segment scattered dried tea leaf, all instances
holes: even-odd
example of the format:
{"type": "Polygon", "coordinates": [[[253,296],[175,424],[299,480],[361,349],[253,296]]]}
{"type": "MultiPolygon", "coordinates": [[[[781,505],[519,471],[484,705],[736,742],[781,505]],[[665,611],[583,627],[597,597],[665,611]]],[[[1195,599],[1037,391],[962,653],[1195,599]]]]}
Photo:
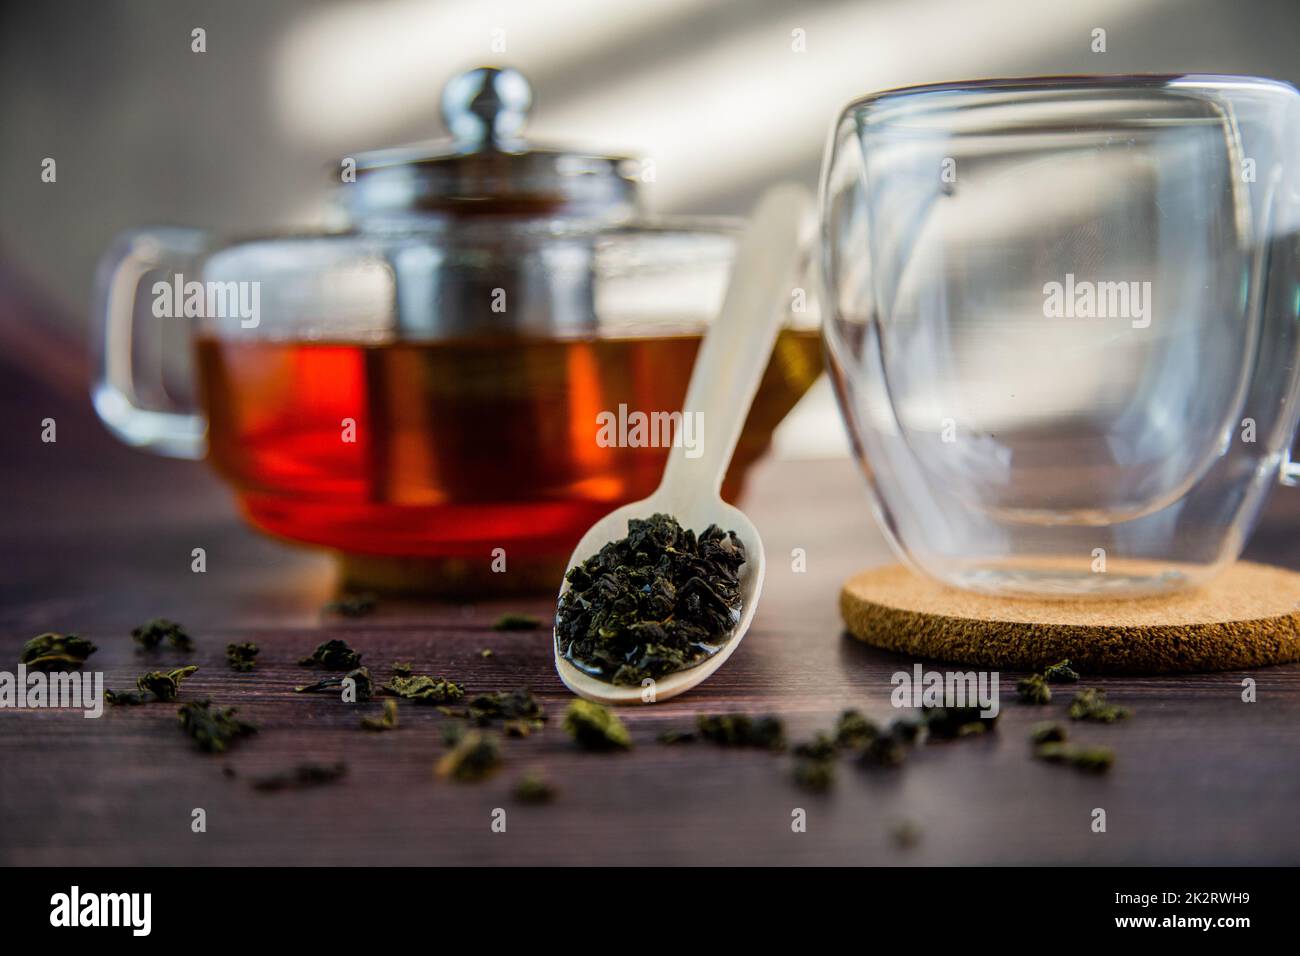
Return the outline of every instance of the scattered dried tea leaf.
{"type": "Polygon", "coordinates": [[[669,729],[661,732],[656,739],[661,743],[667,745],[672,745],[686,743],[693,743],[699,738],[695,731],[673,729],[669,729]]]}
{"type": "Polygon", "coordinates": [[[792,750],[795,756],[816,760],[826,760],[835,756],[837,750],[835,740],[826,733],[818,732],[813,739],[796,744],[792,750]]]}
{"type": "Polygon", "coordinates": [[[754,718],[744,714],[727,715],[700,715],[697,719],[697,729],[703,739],[721,746],[734,747],[750,747],[763,749],[782,750],[786,745],[783,726],[779,718],[770,715],[754,718]]]}
{"type": "Polygon", "coordinates": [[[477,695],[468,702],[468,714],[477,724],[486,725],[494,720],[524,721],[531,724],[533,729],[540,729],[542,721],[546,720],[545,710],[528,689],[517,689],[510,691],[500,691],[477,695]]]}
{"type": "Polygon", "coordinates": [[[330,670],[351,670],[359,666],[362,656],[341,639],[332,639],[322,643],[308,656],[299,661],[300,666],[318,666],[330,670]]]}
{"type": "Polygon", "coordinates": [[[1047,705],[1051,699],[1051,691],[1043,675],[1033,674],[1018,681],[1017,686],[1017,693],[1020,702],[1037,705],[1047,705]]]}
{"type": "Polygon", "coordinates": [[[359,617],[367,615],[374,611],[377,605],[376,597],[371,593],[366,592],[353,595],[345,595],[325,605],[323,609],[326,613],[333,613],[348,617],[359,617]]]}
{"type": "Polygon", "coordinates": [[[513,792],[515,798],[523,803],[538,804],[550,802],[556,796],[556,789],[539,774],[531,773],[520,778],[515,785],[513,792]]]}
{"type": "MultiPolygon", "coordinates": [[[[542,628],[542,621],[535,616],[529,614],[509,612],[501,615],[492,625],[493,629],[499,631],[534,630],[542,628]]],[[[491,656],[489,652],[483,656],[491,656]]]]}
{"type": "Polygon", "coordinates": [[[456,745],[465,735],[466,731],[465,727],[459,724],[444,724],[441,728],[441,739],[444,746],[451,747],[456,745]]]}
{"type": "Polygon", "coordinates": [[[462,700],[464,696],[463,686],[448,679],[426,675],[404,676],[397,675],[381,688],[384,692],[413,701],[429,704],[447,704],[462,700]]]}
{"type": "Polygon", "coordinates": [[[833,786],[835,778],[835,764],[833,758],[814,758],[802,757],[795,762],[792,773],[793,780],[801,788],[811,792],[824,793],[833,786]]]}
{"type": "Polygon", "coordinates": [[[1072,668],[1069,660],[1067,659],[1046,668],[1043,676],[1050,683],[1070,683],[1077,682],[1081,676],[1072,668]]]}
{"type": "Polygon", "coordinates": [[[160,701],[172,701],[177,698],[180,684],[199,669],[197,665],[190,665],[165,672],[153,671],[145,674],[138,678],[137,686],[140,691],[150,693],[160,701]]]}
{"type": "Polygon", "coordinates": [[[629,519],[627,537],[611,542],[566,575],[569,586],[559,601],[556,629],[557,649],[580,670],[616,684],[631,685],[699,664],[726,642],[740,616],[739,569],[746,561],[745,548],[735,534],[712,525],[697,537],[667,514],[656,514],[647,519],[629,519]]]}
{"type": "Polygon", "coordinates": [[[133,706],[146,704],[157,700],[152,695],[137,690],[120,692],[107,688],[104,691],[104,699],[106,703],[119,706],[128,705],[133,706]]]}
{"type": "Polygon", "coordinates": [[[855,709],[844,709],[838,717],[833,731],[835,746],[843,748],[857,748],[863,746],[881,734],[880,728],[860,711],[855,709]]]}
{"type": "Polygon", "coordinates": [[[355,684],[355,700],[359,702],[369,700],[374,690],[374,684],[368,668],[361,666],[350,671],[344,675],[326,678],[312,684],[294,687],[295,692],[302,693],[318,692],[336,688],[342,688],[349,679],[355,684]]]}
{"type": "Polygon", "coordinates": [[[256,732],[256,726],[235,718],[236,708],[211,708],[209,700],[183,704],[177,711],[182,729],[193,739],[200,750],[211,753],[220,753],[225,751],[229,745],[239,738],[256,732]]]}
{"type": "Polygon", "coordinates": [[[920,842],[922,835],[922,831],[919,825],[909,820],[904,820],[896,823],[891,827],[890,836],[895,845],[902,849],[911,848],[920,842]]]}
{"type": "Polygon", "coordinates": [[[902,765],[907,756],[907,744],[897,736],[889,733],[871,739],[862,750],[858,760],[860,766],[894,768],[902,765]]]}
{"type": "Polygon", "coordinates": [[[28,640],[20,653],[19,662],[30,670],[47,671],[80,668],[87,658],[97,650],[96,646],[90,641],[73,634],[61,634],[53,632],[46,632],[28,640]]]}
{"type": "Polygon", "coordinates": [[[409,662],[393,662],[392,667],[393,673],[398,676],[410,676],[413,671],[413,664],[409,662]]]}
{"type": "Polygon", "coordinates": [[[1079,746],[1061,742],[1045,742],[1036,746],[1035,753],[1036,758],[1049,762],[1066,763],[1086,772],[1099,773],[1107,771],[1114,764],[1114,753],[1110,748],[1079,746]]]}
{"type": "Polygon", "coordinates": [[[138,705],[156,701],[169,702],[177,699],[180,684],[199,669],[195,664],[165,672],[159,671],[148,672],[137,678],[137,687],[135,691],[118,692],[111,690],[105,690],[105,699],[108,703],[118,705],[138,705]]]}
{"type": "Polygon", "coordinates": [[[1097,688],[1088,688],[1076,694],[1070,705],[1069,712],[1070,719],[1109,723],[1128,718],[1132,714],[1128,708],[1107,703],[1105,692],[1097,688]]]}
{"type": "Polygon", "coordinates": [[[1067,738],[1067,731],[1065,726],[1059,722],[1049,721],[1034,724],[1031,728],[1030,737],[1031,742],[1035,744],[1054,743],[1064,742],[1067,738]]]}
{"type": "Polygon", "coordinates": [[[481,658],[485,659],[489,659],[494,657],[494,651],[490,648],[483,648],[479,653],[481,658]]]}
{"type": "Polygon", "coordinates": [[[858,761],[861,766],[891,768],[900,766],[905,762],[909,748],[923,744],[928,739],[929,731],[926,715],[924,711],[919,715],[902,715],[892,720],[885,731],[870,739],[861,750],[858,761]]]}
{"type": "Polygon", "coordinates": [[[231,669],[240,672],[247,672],[253,670],[255,665],[255,658],[259,652],[258,646],[253,642],[229,643],[226,648],[226,656],[231,669]]]}
{"type": "Polygon", "coordinates": [[[164,618],[155,618],[132,630],[131,637],[145,649],[155,649],[165,640],[172,646],[181,650],[188,651],[193,649],[193,640],[180,624],[164,618]]]}
{"type": "Polygon", "coordinates": [[[339,762],[328,765],[312,763],[303,763],[290,770],[254,779],[251,784],[254,789],[264,792],[305,789],[335,782],[343,778],[347,771],[346,764],[339,762]]]}
{"type": "Polygon", "coordinates": [[[469,731],[464,734],[449,752],[438,761],[435,769],[438,776],[465,782],[482,780],[496,770],[500,763],[500,750],[495,736],[478,731],[469,731]]]}
{"type": "Polygon", "coordinates": [[[1076,747],[1070,757],[1070,763],[1076,768],[1087,772],[1100,773],[1108,771],[1114,764],[1115,756],[1112,749],[1101,746],[1093,746],[1089,747],[1076,747]]]}
{"type": "Polygon", "coordinates": [[[895,717],[889,724],[887,735],[905,745],[920,745],[925,743],[929,735],[928,724],[923,714],[908,714],[895,717]]]}
{"type": "Polygon", "coordinates": [[[997,715],[987,717],[981,716],[981,708],[974,706],[966,707],[944,707],[924,708],[922,712],[929,737],[941,739],[953,739],[981,734],[995,729],[997,715]]]}
{"type": "Polygon", "coordinates": [[[383,702],[383,707],[381,715],[368,715],[361,718],[360,724],[363,729],[374,731],[384,731],[394,729],[398,726],[398,705],[396,699],[386,698],[383,702]]]}
{"type": "Polygon", "coordinates": [[[605,751],[619,749],[630,749],[632,744],[628,731],[619,718],[608,709],[593,702],[579,699],[571,702],[564,715],[563,727],[583,749],[597,751],[605,751]]]}
{"type": "Polygon", "coordinates": [[[525,738],[531,735],[535,731],[541,728],[540,722],[514,719],[516,720],[507,720],[502,723],[502,731],[505,736],[515,738],[525,738]]]}

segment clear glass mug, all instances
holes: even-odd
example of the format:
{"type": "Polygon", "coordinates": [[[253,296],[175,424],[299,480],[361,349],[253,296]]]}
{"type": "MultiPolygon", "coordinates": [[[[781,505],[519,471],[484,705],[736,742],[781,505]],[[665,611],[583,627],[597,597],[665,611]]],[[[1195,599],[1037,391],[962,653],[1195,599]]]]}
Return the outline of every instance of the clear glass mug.
{"type": "Polygon", "coordinates": [[[895,550],[912,566],[945,583],[990,593],[1063,597],[1155,594],[1201,583],[1238,557],[1273,484],[1300,480],[1289,454],[1300,407],[1300,93],[1287,84],[1247,77],[1156,76],[1016,79],[909,88],[871,96],[848,105],[835,126],[822,179],[823,332],[832,381],[880,523],[895,550]]]}

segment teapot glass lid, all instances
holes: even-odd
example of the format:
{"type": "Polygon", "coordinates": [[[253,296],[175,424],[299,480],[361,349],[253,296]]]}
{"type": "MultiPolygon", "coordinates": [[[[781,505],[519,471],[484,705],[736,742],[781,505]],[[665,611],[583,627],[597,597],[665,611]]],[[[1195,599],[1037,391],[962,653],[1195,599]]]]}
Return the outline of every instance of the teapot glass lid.
{"type": "Polygon", "coordinates": [[[569,150],[532,143],[522,136],[533,100],[529,82],[517,70],[483,67],[456,75],[444,87],[441,104],[443,121],[452,138],[357,154],[355,158],[356,181],[345,186],[345,205],[355,219],[378,213],[439,213],[457,217],[473,215],[623,217],[635,211],[637,196],[632,161],[626,157],[569,150]]]}

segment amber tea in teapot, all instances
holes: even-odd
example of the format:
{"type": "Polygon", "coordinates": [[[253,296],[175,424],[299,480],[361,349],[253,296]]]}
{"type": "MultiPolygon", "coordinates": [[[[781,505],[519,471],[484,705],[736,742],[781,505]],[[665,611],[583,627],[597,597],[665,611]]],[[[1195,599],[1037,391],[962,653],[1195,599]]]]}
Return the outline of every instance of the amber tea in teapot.
{"type": "MultiPolygon", "coordinates": [[[[208,449],[214,465],[233,486],[247,519],[271,534],[357,554],[428,558],[478,555],[486,568],[495,547],[522,561],[546,555],[564,557],[588,526],[611,508],[650,493],[659,480],[668,450],[659,443],[630,446],[598,442],[598,416],[624,407],[647,412],[679,410],[701,337],[698,333],[638,337],[563,339],[478,338],[385,344],[202,337],[197,342],[199,381],[208,418],[208,449]]],[[[745,429],[723,493],[735,497],[743,470],[764,451],[772,431],[821,371],[820,343],[815,330],[783,330],[745,429]]]]}

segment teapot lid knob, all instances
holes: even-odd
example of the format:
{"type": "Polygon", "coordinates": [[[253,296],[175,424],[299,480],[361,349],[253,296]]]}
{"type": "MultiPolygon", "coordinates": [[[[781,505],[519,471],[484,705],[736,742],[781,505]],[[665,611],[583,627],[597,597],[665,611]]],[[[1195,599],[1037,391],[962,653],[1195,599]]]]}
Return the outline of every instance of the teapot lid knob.
{"type": "Polygon", "coordinates": [[[452,138],[354,154],[356,181],[344,190],[346,211],[353,222],[368,220],[380,227],[413,216],[453,214],[462,218],[508,210],[516,218],[560,217],[605,220],[624,219],[636,211],[637,182],[632,167],[624,157],[553,147],[526,141],[522,134],[533,102],[532,88],[522,73],[509,67],[480,67],[455,75],[441,91],[441,111],[452,138]]]}
{"type": "Polygon", "coordinates": [[[456,75],[446,85],[442,93],[441,108],[445,125],[458,142],[467,150],[502,148],[520,145],[519,135],[526,121],[532,102],[531,86],[521,72],[510,68],[481,67],[456,75]]]}

